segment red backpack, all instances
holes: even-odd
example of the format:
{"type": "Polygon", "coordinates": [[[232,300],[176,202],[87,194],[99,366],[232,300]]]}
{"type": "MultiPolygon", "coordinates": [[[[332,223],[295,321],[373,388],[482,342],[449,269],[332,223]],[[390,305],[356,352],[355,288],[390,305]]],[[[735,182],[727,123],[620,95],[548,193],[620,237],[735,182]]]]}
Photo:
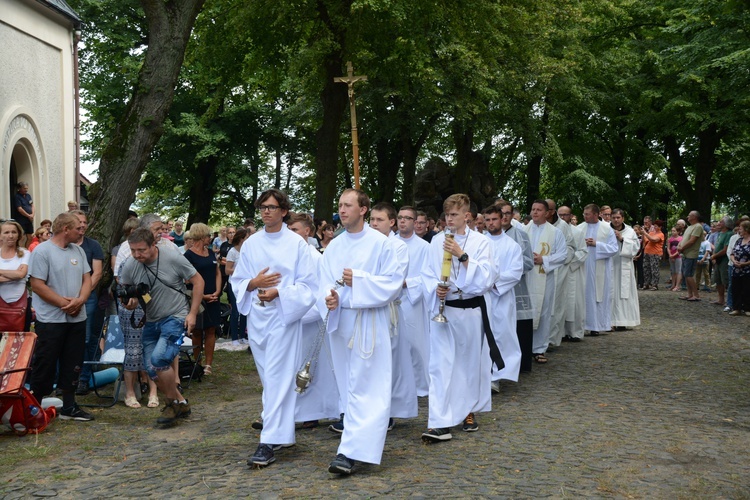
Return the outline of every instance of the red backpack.
{"type": "Polygon", "coordinates": [[[25,388],[22,388],[22,398],[3,398],[0,402],[0,422],[15,432],[17,435],[22,436],[28,433],[38,434],[43,431],[56,416],[56,409],[53,405],[46,409],[43,409],[33,394],[25,388]]]}

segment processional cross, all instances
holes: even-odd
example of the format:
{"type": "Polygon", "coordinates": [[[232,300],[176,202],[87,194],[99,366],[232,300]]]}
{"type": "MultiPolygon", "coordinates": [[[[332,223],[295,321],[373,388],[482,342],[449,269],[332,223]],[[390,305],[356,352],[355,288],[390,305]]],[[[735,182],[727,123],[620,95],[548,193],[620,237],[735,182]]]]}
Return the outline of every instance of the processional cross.
{"type": "Polygon", "coordinates": [[[354,76],[352,61],[347,61],[347,76],[334,78],[334,82],[341,83],[346,83],[348,86],[348,93],[350,106],[352,138],[354,173],[354,184],[356,189],[360,189],[359,174],[359,157],[358,136],[356,118],[356,113],[354,93],[354,84],[358,82],[367,80],[367,76],[354,76]]]}

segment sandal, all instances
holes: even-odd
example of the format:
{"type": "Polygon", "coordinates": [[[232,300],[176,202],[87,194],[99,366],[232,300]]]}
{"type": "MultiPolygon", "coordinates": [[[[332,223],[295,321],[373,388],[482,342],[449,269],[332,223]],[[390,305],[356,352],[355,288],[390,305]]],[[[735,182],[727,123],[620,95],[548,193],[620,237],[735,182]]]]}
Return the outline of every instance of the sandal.
{"type": "Polygon", "coordinates": [[[544,364],[548,362],[548,360],[544,354],[534,354],[533,357],[536,362],[542,364],[544,364]]]}
{"type": "Polygon", "coordinates": [[[688,298],[687,301],[692,302],[697,302],[701,301],[701,299],[696,297],[691,297],[693,298],[688,298]]]}
{"type": "Polygon", "coordinates": [[[159,400],[158,395],[150,395],[149,398],[148,402],[147,407],[152,408],[158,407],[160,404],[159,400]]]}
{"type": "Polygon", "coordinates": [[[211,365],[205,365],[204,368],[204,375],[212,375],[212,370],[211,365]]]}
{"type": "Polygon", "coordinates": [[[141,406],[140,404],[135,397],[136,396],[127,396],[124,401],[124,402],[127,407],[134,408],[140,408],[141,406]]]}

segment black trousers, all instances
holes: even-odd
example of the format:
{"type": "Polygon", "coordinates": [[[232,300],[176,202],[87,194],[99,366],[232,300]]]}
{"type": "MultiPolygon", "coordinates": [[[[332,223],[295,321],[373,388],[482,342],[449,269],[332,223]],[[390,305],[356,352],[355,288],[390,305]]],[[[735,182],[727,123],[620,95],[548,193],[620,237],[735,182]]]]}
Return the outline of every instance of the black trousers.
{"type": "Polygon", "coordinates": [[[530,372],[532,368],[533,346],[533,319],[528,319],[526,320],[517,320],[517,334],[522,354],[520,368],[520,372],[530,372]]]}
{"type": "Polygon", "coordinates": [[[732,306],[734,310],[746,311],[750,311],[750,275],[741,276],[733,273],[731,282],[732,284],[732,306]]]}
{"type": "Polygon", "coordinates": [[[35,354],[32,363],[32,371],[30,384],[31,388],[38,400],[52,393],[56,372],[59,364],[58,386],[64,392],[74,392],[77,386],[79,375],[83,365],[86,333],[86,320],[74,323],[44,323],[37,321],[35,328],[37,339],[35,354]]]}

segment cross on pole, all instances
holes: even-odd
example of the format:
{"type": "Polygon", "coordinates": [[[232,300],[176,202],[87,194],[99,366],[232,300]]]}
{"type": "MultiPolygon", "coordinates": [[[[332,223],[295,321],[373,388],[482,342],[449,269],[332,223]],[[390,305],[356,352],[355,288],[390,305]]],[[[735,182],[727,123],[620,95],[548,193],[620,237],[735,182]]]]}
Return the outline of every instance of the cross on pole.
{"type": "Polygon", "coordinates": [[[367,76],[354,76],[353,67],[351,61],[347,61],[347,76],[343,77],[335,77],[333,82],[348,84],[348,93],[350,105],[352,139],[354,172],[354,182],[356,190],[360,188],[359,175],[359,155],[358,136],[356,120],[356,114],[354,94],[354,84],[358,82],[367,80],[367,76]]]}

